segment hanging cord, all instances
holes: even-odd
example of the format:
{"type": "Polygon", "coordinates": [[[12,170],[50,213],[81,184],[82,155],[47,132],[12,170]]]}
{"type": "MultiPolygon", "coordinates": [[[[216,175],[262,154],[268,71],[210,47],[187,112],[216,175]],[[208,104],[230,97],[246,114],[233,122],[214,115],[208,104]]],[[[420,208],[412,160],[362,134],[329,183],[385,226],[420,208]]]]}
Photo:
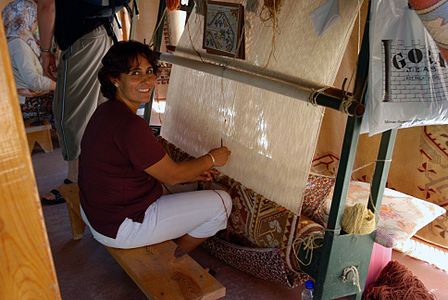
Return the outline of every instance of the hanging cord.
{"type": "Polygon", "coordinates": [[[348,98],[344,97],[339,107],[339,111],[343,112],[350,116],[353,116],[353,114],[349,112],[349,108],[350,108],[353,102],[351,98],[348,98]]]}
{"type": "Polygon", "coordinates": [[[265,0],[259,16],[262,22],[265,23],[272,20],[272,24],[273,32],[271,43],[271,47],[267,62],[266,63],[263,68],[267,68],[273,56],[276,61],[275,53],[276,47],[276,42],[277,34],[280,34],[278,23],[278,18],[277,14],[278,14],[280,9],[282,0],[265,0]]]}
{"type": "Polygon", "coordinates": [[[229,217],[229,214],[226,206],[224,202],[224,200],[220,194],[215,190],[211,190],[213,191],[218,195],[222,202],[222,204],[225,210],[226,216],[226,221],[229,217]]]}
{"type": "Polygon", "coordinates": [[[317,90],[313,89],[311,89],[311,92],[308,98],[308,102],[309,102],[315,106],[319,105],[318,104],[317,101],[317,97],[325,92],[330,87],[323,87],[317,90]]]}
{"type": "MultiPolygon", "coordinates": [[[[186,25],[186,26],[188,33],[190,44],[192,48],[197,55],[201,61],[202,63],[206,63],[205,61],[198,50],[195,47],[192,37],[189,24],[190,22],[188,21],[186,25]]],[[[197,20],[198,15],[196,13],[196,18],[195,23],[197,20]]]]}
{"type": "MultiPolygon", "coordinates": [[[[339,107],[339,111],[341,111],[349,115],[349,116],[353,116],[354,115],[349,112],[349,109],[353,103],[353,100],[350,96],[349,98],[346,89],[345,91],[345,86],[346,80],[344,80],[343,87],[343,98],[339,107]]],[[[308,98],[308,102],[309,102],[315,106],[319,105],[318,104],[317,101],[317,97],[320,95],[324,95],[326,90],[330,88],[331,87],[326,86],[316,90],[311,88],[311,92],[308,98]]]]}
{"type": "Polygon", "coordinates": [[[352,98],[351,99],[348,95],[347,89],[350,85],[351,80],[353,77],[354,72],[352,70],[352,75],[350,81],[348,85],[346,85],[347,81],[347,78],[344,78],[342,86],[343,99],[339,107],[339,111],[341,111],[349,115],[349,116],[353,116],[354,115],[349,113],[349,109],[352,103],[353,103],[352,98]]]}
{"type": "Polygon", "coordinates": [[[357,286],[358,290],[358,292],[361,292],[362,291],[360,285],[360,279],[359,272],[356,266],[352,266],[344,268],[341,278],[342,282],[346,283],[350,281],[351,281],[353,285],[357,286]],[[351,277],[350,275],[351,273],[351,277]]]}
{"type": "MultiPolygon", "coordinates": [[[[296,258],[297,262],[304,266],[309,266],[312,262],[314,250],[323,247],[323,235],[318,233],[313,233],[303,238],[299,237],[294,240],[291,245],[295,259],[296,258]],[[304,249],[302,250],[305,251],[305,258],[304,256],[305,261],[300,258],[299,255],[300,249],[304,249]]],[[[291,270],[295,271],[290,267],[291,270]]]]}

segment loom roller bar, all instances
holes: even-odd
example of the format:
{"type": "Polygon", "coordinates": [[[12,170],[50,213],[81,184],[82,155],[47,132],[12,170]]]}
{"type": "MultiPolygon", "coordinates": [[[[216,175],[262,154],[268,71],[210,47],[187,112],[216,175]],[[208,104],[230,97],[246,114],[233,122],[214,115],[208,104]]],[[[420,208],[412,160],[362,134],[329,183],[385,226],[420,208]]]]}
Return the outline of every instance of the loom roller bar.
{"type": "Polygon", "coordinates": [[[308,102],[311,97],[315,104],[341,111],[353,116],[358,117],[362,116],[365,110],[364,104],[352,98],[351,93],[332,87],[322,86],[312,83],[306,82],[304,87],[303,82],[295,82],[270,75],[264,74],[259,71],[257,73],[250,71],[227,66],[210,63],[166,53],[160,53],[160,60],[169,63],[193,69],[243,83],[280,94],[303,101],[308,102]],[[343,111],[341,108],[345,102],[343,111]]]}

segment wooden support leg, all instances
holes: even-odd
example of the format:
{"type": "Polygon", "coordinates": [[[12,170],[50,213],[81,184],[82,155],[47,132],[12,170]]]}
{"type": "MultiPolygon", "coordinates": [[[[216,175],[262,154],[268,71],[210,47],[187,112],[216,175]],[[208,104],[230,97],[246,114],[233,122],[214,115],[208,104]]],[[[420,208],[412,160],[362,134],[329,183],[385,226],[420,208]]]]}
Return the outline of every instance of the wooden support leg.
{"type": "Polygon", "coordinates": [[[53,151],[53,147],[50,130],[51,130],[51,125],[45,120],[42,125],[36,126],[31,126],[28,121],[25,123],[26,127],[26,131],[28,144],[31,154],[35,144],[37,142],[46,153],[53,151]]]}
{"type": "Polygon", "coordinates": [[[74,183],[70,184],[64,184],[59,187],[59,190],[66,202],[67,207],[71,225],[72,233],[72,237],[74,240],[78,240],[82,238],[85,230],[86,225],[82,219],[80,213],[79,189],[77,184],[74,183]]]}

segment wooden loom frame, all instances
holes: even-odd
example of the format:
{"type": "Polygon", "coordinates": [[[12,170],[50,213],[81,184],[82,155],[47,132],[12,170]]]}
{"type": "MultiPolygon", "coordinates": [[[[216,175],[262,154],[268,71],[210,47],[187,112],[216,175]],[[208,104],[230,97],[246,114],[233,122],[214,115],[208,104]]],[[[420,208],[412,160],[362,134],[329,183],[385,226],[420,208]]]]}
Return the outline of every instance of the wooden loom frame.
{"type": "MultiPolygon", "coordinates": [[[[342,234],[340,225],[344,209],[359,137],[362,118],[348,116],[343,144],[327,227],[325,233],[323,245],[316,257],[308,267],[303,267],[304,271],[316,279],[315,299],[329,299],[346,296],[351,296],[355,299],[361,299],[366,279],[375,237],[375,232],[366,235],[342,234]],[[358,275],[348,270],[352,267],[356,267],[358,275]],[[344,276],[344,271],[351,272],[351,276],[344,276]],[[361,289],[360,291],[354,280],[356,280],[361,289]]],[[[396,137],[397,129],[385,131],[382,135],[370,192],[372,201],[368,202],[368,207],[375,212],[375,216],[377,220],[388,175],[396,137]]],[[[368,11],[361,49],[358,59],[358,66],[354,92],[355,98],[360,99],[361,104],[365,102],[368,70],[369,54],[370,1],[368,2],[368,11]]]]}
{"type": "MultiPolygon", "coordinates": [[[[325,233],[323,247],[313,251],[317,252],[309,266],[301,266],[303,271],[309,274],[316,280],[315,293],[315,299],[331,299],[346,296],[351,296],[355,299],[361,299],[367,275],[368,268],[375,238],[375,232],[364,235],[349,234],[341,233],[340,225],[345,205],[352,170],[359,138],[362,116],[356,115],[348,115],[334,192],[327,226],[325,233]]],[[[377,221],[390,166],[397,130],[395,129],[384,132],[382,136],[371,186],[371,194],[372,200],[368,205],[370,209],[374,211],[377,221]]],[[[358,58],[358,65],[354,91],[354,99],[358,99],[362,107],[364,103],[366,94],[369,58],[369,39],[370,5],[369,0],[368,11],[361,49],[358,58]]],[[[316,103],[322,106],[335,109],[334,100],[325,95],[318,95],[316,103]]],[[[299,255],[304,256],[306,252],[301,249],[299,255]]]]}

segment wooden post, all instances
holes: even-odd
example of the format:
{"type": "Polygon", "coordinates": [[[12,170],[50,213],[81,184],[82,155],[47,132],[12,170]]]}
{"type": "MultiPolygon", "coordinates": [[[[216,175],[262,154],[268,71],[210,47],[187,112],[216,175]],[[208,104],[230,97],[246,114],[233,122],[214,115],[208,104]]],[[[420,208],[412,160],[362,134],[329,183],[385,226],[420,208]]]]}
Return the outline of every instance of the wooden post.
{"type": "Polygon", "coordinates": [[[122,33],[122,40],[129,40],[129,24],[127,16],[127,12],[123,9],[119,11],[119,16],[122,28],[121,27],[122,33]]]}
{"type": "Polygon", "coordinates": [[[23,121],[21,114],[9,57],[3,24],[0,20],[0,162],[0,299],[60,299],[60,294],[45,227],[37,189],[23,121]]]}

